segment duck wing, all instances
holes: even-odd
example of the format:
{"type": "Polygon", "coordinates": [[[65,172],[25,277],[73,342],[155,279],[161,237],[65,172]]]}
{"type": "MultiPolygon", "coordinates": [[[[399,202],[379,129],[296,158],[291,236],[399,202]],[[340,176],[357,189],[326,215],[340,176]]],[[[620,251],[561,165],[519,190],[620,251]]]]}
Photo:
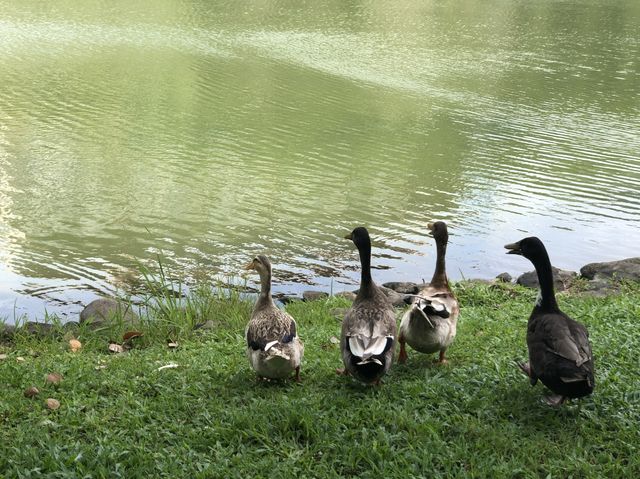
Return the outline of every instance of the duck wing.
{"type": "Polygon", "coordinates": [[[540,357],[540,361],[534,361],[537,365],[542,365],[546,369],[556,369],[558,375],[563,382],[575,382],[585,380],[587,370],[591,370],[592,353],[587,331],[585,327],[562,313],[546,314],[534,321],[529,329],[528,340],[532,359],[540,357]],[[569,362],[557,361],[561,358],[569,362]]]}
{"type": "Polygon", "coordinates": [[[289,343],[294,340],[297,334],[297,328],[295,320],[287,313],[275,307],[272,309],[262,311],[252,318],[247,327],[245,334],[248,347],[254,350],[261,350],[266,351],[274,345],[278,343],[289,343]]]}
{"type": "Polygon", "coordinates": [[[351,354],[363,360],[386,353],[393,345],[396,333],[396,325],[395,314],[392,309],[387,309],[352,307],[345,316],[342,327],[342,335],[351,354]]]}

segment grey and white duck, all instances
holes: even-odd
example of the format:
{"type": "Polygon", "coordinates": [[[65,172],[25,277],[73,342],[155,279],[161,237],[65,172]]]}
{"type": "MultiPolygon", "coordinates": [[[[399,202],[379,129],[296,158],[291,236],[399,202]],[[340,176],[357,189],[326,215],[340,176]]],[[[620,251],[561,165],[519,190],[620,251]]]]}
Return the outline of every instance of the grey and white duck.
{"type": "Polygon", "coordinates": [[[247,353],[251,366],[259,377],[273,379],[284,379],[294,373],[296,382],[300,382],[300,367],[304,352],[304,346],[298,335],[296,322],[293,317],[276,306],[271,296],[271,286],[272,270],[270,260],[265,255],[258,255],[244,268],[248,270],[256,270],[260,276],[261,291],[253,309],[250,320],[245,328],[245,336],[247,347],[247,353]]]}
{"type": "Polygon", "coordinates": [[[430,283],[423,287],[413,299],[410,307],[402,317],[398,341],[400,345],[399,362],[403,363],[407,361],[406,343],[415,350],[426,354],[439,353],[438,364],[445,364],[447,360],[444,353],[453,342],[457,332],[457,322],[460,310],[458,301],[450,287],[447,277],[445,259],[448,240],[448,232],[446,223],[442,221],[427,224],[428,228],[436,243],[436,267],[430,283]]]}
{"type": "Polygon", "coordinates": [[[337,372],[351,375],[361,382],[367,384],[379,384],[380,380],[389,370],[393,362],[396,337],[396,320],[394,308],[385,294],[373,281],[371,273],[371,241],[367,229],[363,227],[357,227],[345,238],[353,241],[359,252],[361,267],[361,277],[360,288],[350,309],[346,312],[342,324],[340,346],[345,369],[337,372]]]}

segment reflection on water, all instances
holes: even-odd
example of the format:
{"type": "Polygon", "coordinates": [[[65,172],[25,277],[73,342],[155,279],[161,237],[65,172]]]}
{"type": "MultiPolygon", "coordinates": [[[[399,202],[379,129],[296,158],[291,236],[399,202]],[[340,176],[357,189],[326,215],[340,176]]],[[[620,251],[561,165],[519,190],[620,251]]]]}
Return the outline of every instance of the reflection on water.
{"type": "Polygon", "coordinates": [[[236,275],[249,256],[262,251],[273,258],[278,290],[293,292],[315,285],[328,290],[349,288],[358,278],[355,250],[342,236],[356,225],[368,225],[373,237],[377,281],[430,279],[436,248],[424,232],[427,221],[440,218],[450,223],[449,272],[452,279],[522,271],[526,266],[503,254],[501,245],[534,233],[546,241],[556,266],[575,269],[587,262],[637,255],[640,169],[640,40],[636,33],[640,10],[636,1],[501,2],[459,5],[406,1],[349,5],[344,2],[262,1],[239,8],[235,2],[175,1],[79,5],[75,2],[0,2],[0,251],[0,316],[72,314],[97,294],[132,289],[139,263],[149,263],[161,251],[176,273],[191,278],[236,275]]]}

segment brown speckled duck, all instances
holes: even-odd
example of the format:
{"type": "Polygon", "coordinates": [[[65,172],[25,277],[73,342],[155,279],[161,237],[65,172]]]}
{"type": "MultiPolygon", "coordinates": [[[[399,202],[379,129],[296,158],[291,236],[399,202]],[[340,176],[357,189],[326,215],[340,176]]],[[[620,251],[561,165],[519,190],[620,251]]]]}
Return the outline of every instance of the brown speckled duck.
{"type": "Polygon", "coordinates": [[[247,354],[252,367],[259,377],[274,379],[283,379],[295,372],[295,380],[300,383],[300,366],[303,355],[304,347],[297,334],[296,321],[287,313],[277,308],[271,297],[271,263],[265,255],[258,255],[246,266],[246,270],[255,270],[260,274],[261,292],[256,302],[249,322],[245,331],[245,335],[247,346],[247,354]]]}
{"type": "Polygon", "coordinates": [[[527,341],[530,362],[518,364],[519,368],[530,378],[531,385],[535,385],[538,379],[555,394],[544,399],[549,405],[558,406],[568,398],[578,398],[591,394],[594,389],[594,366],[591,347],[588,337],[588,332],[584,325],[573,320],[559,309],[554,293],[553,276],[550,260],[543,243],[537,237],[527,237],[516,243],[506,245],[507,253],[522,255],[533,263],[539,279],[539,293],[533,310],[528,320],[527,341]]]}
{"type": "Polygon", "coordinates": [[[458,301],[450,288],[446,273],[445,258],[448,239],[447,226],[445,222],[438,221],[427,225],[435,240],[437,249],[436,269],[430,283],[424,287],[415,297],[410,308],[403,316],[400,326],[399,341],[400,345],[399,362],[403,363],[407,360],[407,356],[405,343],[420,352],[429,354],[439,352],[439,365],[447,362],[445,355],[446,350],[452,343],[456,335],[457,327],[457,321],[460,311],[458,301]]]}
{"type": "Polygon", "coordinates": [[[396,330],[396,321],[394,309],[387,297],[372,280],[371,271],[371,243],[368,231],[363,227],[357,227],[345,238],[352,240],[358,249],[361,263],[361,281],[360,288],[351,308],[345,314],[342,325],[340,346],[345,369],[337,372],[352,375],[361,382],[367,384],[379,384],[381,377],[388,371],[392,364],[394,355],[396,330]]]}

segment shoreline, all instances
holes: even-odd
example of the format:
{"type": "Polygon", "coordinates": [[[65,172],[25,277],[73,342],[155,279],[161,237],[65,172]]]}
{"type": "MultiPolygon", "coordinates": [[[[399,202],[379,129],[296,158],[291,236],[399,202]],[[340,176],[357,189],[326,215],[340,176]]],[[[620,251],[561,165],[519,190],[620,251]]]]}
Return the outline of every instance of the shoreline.
{"type": "MultiPolygon", "coordinates": [[[[38,336],[56,333],[70,334],[80,330],[93,330],[107,327],[127,325],[131,327],[144,323],[151,325],[166,316],[172,316],[173,321],[183,316],[181,330],[195,330],[205,327],[210,327],[215,318],[210,318],[206,311],[198,310],[198,306],[205,305],[210,308],[225,300],[235,303],[240,302],[251,304],[256,293],[255,289],[220,283],[216,289],[206,285],[195,286],[185,295],[175,293],[175,283],[163,276],[153,282],[147,276],[147,295],[134,303],[131,298],[105,297],[96,299],[84,306],[77,319],[64,321],[56,316],[47,317],[43,322],[22,317],[16,322],[0,321],[0,341],[9,342],[15,334],[25,333],[38,336]]],[[[628,281],[640,283],[640,256],[616,261],[586,264],[577,272],[553,268],[555,293],[569,293],[598,297],[605,297],[619,293],[622,283],[628,281]]],[[[533,270],[514,278],[509,273],[502,273],[492,279],[467,279],[450,282],[457,291],[469,285],[478,285],[537,288],[537,276],[533,270]]],[[[348,304],[355,299],[356,290],[326,291],[309,289],[299,295],[274,294],[273,299],[283,307],[293,302],[310,302],[335,298],[342,299],[348,304]]],[[[408,297],[417,294],[422,283],[408,282],[390,282],[379,285],[396,308],[404,308],[408,297]]]]}

